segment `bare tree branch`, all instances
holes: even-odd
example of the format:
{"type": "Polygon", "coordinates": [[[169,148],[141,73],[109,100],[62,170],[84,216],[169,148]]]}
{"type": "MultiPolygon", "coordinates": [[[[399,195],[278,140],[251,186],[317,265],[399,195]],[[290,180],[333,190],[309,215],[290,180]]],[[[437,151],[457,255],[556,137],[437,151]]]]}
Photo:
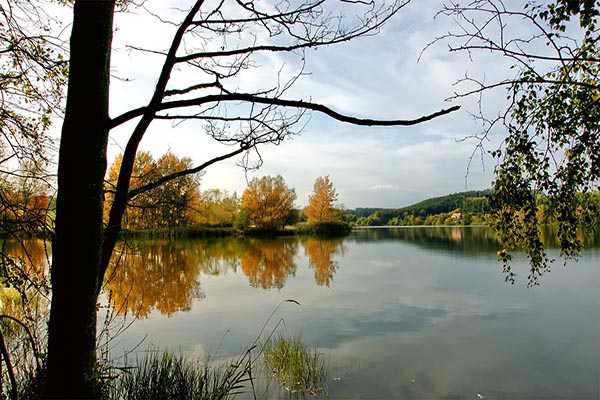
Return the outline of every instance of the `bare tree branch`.
{"type": "Polygon", "coordinates": [[[188,175],[195,174],[205,169],[209,166],[218,162],[235,156],[249,149],[251,146],[242,147],[231,152],[211,159],[196,167],[167,175],[151,183],[132,190],[128,193],[128,199],[132,198],[142,193],[147,192],[177,178],[188,175]]]}
{"type": "Polygon", "coordinates": [[[198,98],[165,102],[158,104],[139,108],[128,112],[111,120],[110,125],[113,128],[139,116],[151,114],[162,111],[193,106],[200,106],[208,103],[223,102],[245,102],[249,103],[274,105],[284,107],[303,109],[320,112],[339,121],[362,126],[409,126],[418,124],[458,110],[460,106],[455,106],[445,109],[413,119],[379,120],[364,118],[359,118],[339,113],[328,107],[321,104],[309,102],[301,100],[289,100],[277,98],[268,98],[246,94],[240,94],[220,95],[211,95],[198,98]]]}

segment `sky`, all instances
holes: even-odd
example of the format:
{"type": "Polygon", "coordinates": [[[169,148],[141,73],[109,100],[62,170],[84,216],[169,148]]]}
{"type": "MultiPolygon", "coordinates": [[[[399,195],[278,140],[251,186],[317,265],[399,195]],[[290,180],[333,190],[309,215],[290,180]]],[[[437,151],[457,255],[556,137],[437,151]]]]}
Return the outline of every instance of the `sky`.
{"type": "MultiPolygon", "coordinates": [[[[264,164],[257,171],[246,173],[239,165],[239,157],[209,166],[202,178],[201,190],[216,188],[242,194],[249,179],[266,175],[281,175],[297,195],[297,207],[306,206],[316,177],[328,175],[338,193],[338,205],[351,209],[359,207],[400,208],[425,199],[463,191],[491,188],[495,160],[477,150],[478,140],[463,140],[481,130],[481,126],[471,115],[479,110],[476,96],[447,101],[456,91],[468,90],[456,82],[467,74],[489,80],[510,76],[509,65],[492,54],[477,54],[471,59],[464,53],[451,53],[444,42],[423,49],[437,37],[457,27],[451,18],[436,15],[442,3],[438,0],[413,0],[384,26],[379,34],[346,43],[308,51],[305,70],[309,75],[303,76],[285,96],[291,99],[307,99],[324,104],[339,112],[363,118],[400,119],[414,118],[456,105],[461,105],[460,111],[411,127],[359,127],[337,121],[317,113],[312,113],[301,134],[278,145],[265,145],[259,149],[264,164]]],[[[128,45],[160,50],[168,45],[174,27],[158,22],[144,11],[130,8],[129,12],[116,14],[112,57],[111,118],[148,102],[161,65],[160,56],[128,50],[128,45]]],[[[223,151],[194,123],[184,123],[174,128],[170,122],[153,123],[139,149],[149,151],[157,158],[169,150],[181,157],[190,157],[197,165],[223,151]]],[[[238,84],[270,87],[277,70],[294,72],[298,61],[284,55],[261,54],[259,60],[261,68],[241,76],[238,84]]],[[[109,148],[109,162],[124,148],[133,124],[127,124],[112,133],[109,148]]],[[[184,7],[187,1],[149,0],[146,6],[163,17],[177,18],[173,6],[184,7]]],[[[503,108],[505,92],[486,93],[482,105],[491,116],[503,108]]],[[[496,150],[504,133],[498,132],[486,143],[486,150],[496,150]]],[[[175,80],[184,84],[195,77],[183,74],[175,80]]]]}

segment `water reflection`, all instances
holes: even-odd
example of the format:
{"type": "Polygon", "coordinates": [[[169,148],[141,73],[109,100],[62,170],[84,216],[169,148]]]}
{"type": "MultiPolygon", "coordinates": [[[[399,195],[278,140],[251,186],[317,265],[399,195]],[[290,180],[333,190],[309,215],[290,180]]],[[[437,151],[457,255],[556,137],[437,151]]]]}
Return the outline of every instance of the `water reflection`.
{"type": "MultiPolygon", "coordinates": [[[[499,250],[501,246],[493,229],[485,226],[464,227],[460,226],[441,226],[437,227],[384,227],[380,228],[368,227],[356,227],[351,234],[350,240],[361,243],[378,241],[379,242],[400,240],[428,250],[443,250],[462,253],[494,253],[499,250]]],[[[548,248],[558,248],[560,243],[557,237],[558,230],[556,226],[545,226],[541,231],[541,239],[548,248]]],[[[578,238],[585,248],[593,248],[600,247],[600,230],[593,232],[578,231],[578,238]]]]}
{"type": "Polygon", "coordinates": [[[303,242],[305,253],[309,258],[309,264],[310,268],[314,269],[314,276],[316,284],[320,286],[325,286],[329,287],[333,279],[334,274],[338,268],[337,262],[333,260],[332,255],[344,255],[343,238],[331,239],[324,239],[309,237],[303,242]]]}
{"type": "MultiPolygon", "coordinates": [[[[188,313],[179,313],[167,319],[159,316],[138,321],[130,328],[125,348],[134,347],[145,334],[153,344],[212,354],[217,348],[220,358],[234,357],[254,339],[281,299],[295,299],[303,306],[281,307],[273,321],[285,320],[281,327],[289,334],[300,332],[310,346],[318,348],[328,361],[328,389],[332,399],[411,399],[456,398],[533,399],[597,398],[600,319],[600,272],[597,268],[600,252],[584,250],[581,261],[566,268],[556,268],[544,278],[541,287],[529,290],[524,283],[507,286],[496,258],[497,244],[492,229],[446,227],[441,228],[361,229],[343,240],[322,240],[314,237],[265,240],[255,239],[225,239],[194,241],[185,244],[198,272],[195,278],[206,291],[206,298],[188,313]]],[[[515,259],[515,270],[528,271],[527,259],[515,259]]],[[[549,256],[558,257],[558,249],[549,249],[549,256]]],[[[250,391],[239,398],[254,399],[250,391]]],[[[586,238],[588,248],[595,242],[586,238]]]]}
{"type": "MultiPolygon", "coordinates": [[[[583,250],[581,261],[566,268],[555,268],[537,289],[528,289],[524,284],[506,285],[496,259],[497,245],[492,230],[484,228],[400,228],[358,230],[345,239],[325,240],[312,237],[271,239],[225,238],[184,241],[158,241],[123,244],[114,261],[120,263],[106,287],[113,291],[113,304],[123,312],[157,313],[150,318],[136,320],[121,337],[114,355],[136,347],[142,337],[160,348],[177,348],[225,358],[234,357],[254,339],[281,299],[296,299],[302,306],[281,307],[273,321],[285,318],[286,333],[300,332],[311,347],[315,346],[328,358],[331,398],[398,399],[468,398],[505,399],[542,398],[546,399],[597,398],[600,342],[600,269],[600,251],[583,250]],[[203,301],[196,304],[193,300],[206,295],[203,301]]],[[[514,267],[528,271],[527,261],[519,259],[514,267]]],[[[592,236],[585,238],[587,247],[593,247],[599,242],[592,236]]],[[[558,257],[558,249],[550,249],[549,256],[558,257]]],[[[251,392],[240,399],[254,399],[251,392]]]]}
{"type": "Polygon", "coordinates": [[[8,351],[18,380],[33,371],[34,365],[39,367],[41,359],[34,355],[40,354],[45,340],[45,321],[47,321],[49,309],[49,285],[48,274],[50,262],[50,251],[46,241],[34,239],[25,240],[2,240],[0,247],[0,307],[2,336],[6,340],[3,344],[3,352],[8,351]]]}
{"type": "Polygon", "coordinates": [[[352,233],[351,240],[361,243],[378,241],[376,242],[395,241],[400,240],[428,250],[442,250],[461,253],[485,253],[496,252],[499,248],[499,243],[493,230],[486,227],[429,227],[425,228],[419,227],[400,227],[396,228],[369,228],[355,229],[352,233]]]}
{"type": "Polygon", "coordinates": [[[154,240],[123,244],[115,252],[105,287],[113,307],[118,314],[132,313],[138,317],[147,317],[154,309],[167,317],[179,311],[189,311],[194,299],[205,298],[200,284],[201,276],[219,276],[240,271],[247,277],[250,286],[263,289],[282,289],[289,278],[296,276],[301,245],[308,262],[308,268],[313,269],[315,285],[328,287],[332,284],[338,265],[335,256],[344,254],[343,238],[329,239],[288,237],[268,239],[226,238],[179,241],[154,240]]]}
{"type": "Polygon", "coordinates": [[[153,309],[157,309],[162,314],[169,316],[178,311],[190,310],[193,298],[200,298],[204,296],[199,283],[196,279],[203,264],[202,253],[188,251],[187,241],[162,241],[138,242],[120,246],[115,252],[110,270],[108,271],[105,289],[109,294],[109,298],[113,307],[118,314],[130,312],[140,317],[147,317],[153,309]]]}
{"type": "Polygon", "coordinates": [[[18,319],[33,322],[37,320],[42,321],[41,315],[46,313],[49,291],[48,273],[50,262],[50,253],[46,241],[34,239],[26,240],[6,240],[1,242],[0,249],[0,314],[11,316],[18,319]]]}
{"type": "Polygon", "coordinates": [[[276,239],[260,240],[256,239],[252,240],[250,244],[241,257],[241,269],[248,278],[252,286],[267,289],[275,288],[282,289],[288,276],[293,276],[297,269],[294,259],[298,249],[298,242],[293,238],[280,238],[276,239]]]}
{"type": "Polygon", "coordinates": [[[252,286],[266,289],[283,287],[288,276],[293,276],[296,270],[295,257],[298,250],[298,240],[293,238],[266,240],[239,238],[220,238],[194,241],[143,241],[121,244],[114,255],[105,286],[105,290],[115,311],[119,314],[133,313],[137,317],[147,317],[154,309],[165,315],[170,316],[176,312],[190,310],[193,300],[205,298],[200,283],[201,275],[218,276],[231,272],[235,274],[240,269],[247,277],[252,286]]]}
{"type": "Polygon", "coordinates": [[[5,240],[1,241],[0,255],[2,256],[2,267],[6,268],[11,265],[20,270],[32,279],[43,279],[46,275],[49,269],[50,249],[48,242],[38,239],[29,239],[25,240],[5,240]]]}
{"type": "MultiPolygon", "coordinates": [[[[372,242],[380,246],[387,242],[398,241],[430,251],[441,251],[453,254],[491,256],[501,247],[492,229],[485,227],[409,227],[404,228],[378,228],[357,229],[347,238],[328,239],[315,237],[255,238],[218,238],[181,241],[143,241],[121,246],[115,254],[113,265],[119,267],[111,269],[106,285],[114,309],[119,313],[131,312],[140,317],[147,317],[153,309],[169,317],[176,312],[190,310],[193,300],[205,297],[200,285],[201,275],[219,276],[240,271],[246,276],[251,287],[281,290],[290,278],[296,276],[299,267],[304,268],[303,254],[317,286],[331,287],[339,266],[336,257],[344,258],[345,243],[365,244],[372,242]]],[[[597,235],[581,235],[581,240],[588,246],[597,246],[600,241],[597,235]]],[[[543,235],[549,248],[555,247],[555,231],[545,230],[543,235]]]]}

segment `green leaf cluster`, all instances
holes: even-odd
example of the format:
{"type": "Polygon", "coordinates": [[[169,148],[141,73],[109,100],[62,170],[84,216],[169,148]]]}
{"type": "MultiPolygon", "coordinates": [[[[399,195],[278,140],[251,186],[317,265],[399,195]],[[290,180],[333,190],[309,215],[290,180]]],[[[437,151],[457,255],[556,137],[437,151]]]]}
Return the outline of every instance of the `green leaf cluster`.
{"type": "Polygon", "coordinates": [[[522,69],[509,87],[510,104],[505,122],[508,133],[503,148],[491,153],[499,160],[490,204],[495,226],[504,247],[499,253],[499,259],[504,263],[508,279],[514,279],[510,269],[510,251],[521,247],[530,259],[529,284],[537,284],[539,276],[548,270],[550,262],[540,236],[539,213],[558,222],[558,237],[563,258],[576,258],[582,245],[577,236],[578,228],[595,229],[597,222],[595,215],[599,212],[597,197],[600,174],[600,94],[598,82],[600,63],[598,43],[600,36],[596,28],[599,15],[599,3],[595,1],[573,1],[560,0],[546,5],[530,5],[525,7],[534,22],[539,23],[548,40],[547,46],[554,47],[557,55],[552,67],[545,72],[532,63],[522,69]],[[573,17],[577,17],[578,28],[573,29],[573,17]]]}

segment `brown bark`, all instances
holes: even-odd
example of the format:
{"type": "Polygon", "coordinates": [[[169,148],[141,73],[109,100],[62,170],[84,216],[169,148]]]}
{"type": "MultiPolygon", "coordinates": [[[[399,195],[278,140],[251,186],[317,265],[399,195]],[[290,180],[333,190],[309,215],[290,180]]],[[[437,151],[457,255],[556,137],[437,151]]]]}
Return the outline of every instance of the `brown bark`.
{"type": "Polygon", "coordinates": [[[96,351],[96,312],[98,277],[101,253],[102,233],[103,180],[106,169],[106,150],[109,127],[108,99],[110,56],[114,2],[109,0],[99,1],[75,1],[70,50],[70,69],[65,118],[62,130],[59,156],[57,209],[53,245],[53,261],[51,270],[52,302],[49,325],[47,383],[44,392],[44,398],[97,398],[96,351]]]}

